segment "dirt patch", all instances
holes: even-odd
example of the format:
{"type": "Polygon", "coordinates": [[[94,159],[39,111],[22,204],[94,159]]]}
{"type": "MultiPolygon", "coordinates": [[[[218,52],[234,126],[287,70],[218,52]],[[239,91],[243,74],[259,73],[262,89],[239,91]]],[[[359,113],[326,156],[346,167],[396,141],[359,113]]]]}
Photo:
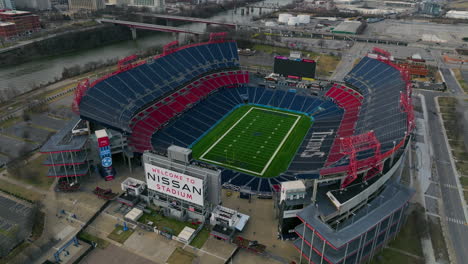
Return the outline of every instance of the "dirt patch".
{"type": "Polygon", "coordinates": [[[169,264],[192,264],[193,260],[197,257],[194,254],[184,250],[181,248],[176,248],[172,254],[169,258],[167,262],[169,264]]]}

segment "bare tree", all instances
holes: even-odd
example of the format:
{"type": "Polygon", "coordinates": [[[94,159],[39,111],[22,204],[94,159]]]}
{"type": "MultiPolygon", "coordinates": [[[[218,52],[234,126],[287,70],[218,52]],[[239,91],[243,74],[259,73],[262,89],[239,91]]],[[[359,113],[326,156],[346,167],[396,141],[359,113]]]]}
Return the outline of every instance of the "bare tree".
{"type": "Polygon", "coordinates": [[[320,39],[318,42],[318,46],[319,44],[320,48],[324,48],[323,47],[325,43],[325,40],[324,39],[320,39]]]}

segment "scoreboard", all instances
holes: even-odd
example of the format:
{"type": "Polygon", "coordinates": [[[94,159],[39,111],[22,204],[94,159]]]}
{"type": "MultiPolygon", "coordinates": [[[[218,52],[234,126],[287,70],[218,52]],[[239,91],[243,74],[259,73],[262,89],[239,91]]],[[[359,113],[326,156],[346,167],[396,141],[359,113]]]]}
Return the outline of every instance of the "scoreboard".
{"type": "Polygon", "coordinates": [[[274,62],[274,72],[281,75],[285,77],[300,78],[315,78],[316,64],[315,60],[299,59],[292,59],[282,56],[276,56],[274,62]]]}

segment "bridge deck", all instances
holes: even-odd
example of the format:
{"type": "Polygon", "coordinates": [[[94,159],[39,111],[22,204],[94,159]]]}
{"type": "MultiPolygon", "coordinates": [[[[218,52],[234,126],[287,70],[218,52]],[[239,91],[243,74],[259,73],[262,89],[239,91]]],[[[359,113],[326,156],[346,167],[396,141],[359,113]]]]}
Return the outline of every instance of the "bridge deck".
{"type": "Polygon", "coordinates": [[[236,27],[236,24],[223,22],[219,21],[206,19],[190,17],[182,16],[171,15],[159,14],[154,14],[144,13],[138,12],[140,13],[135,13],[139,15],[152,17],[165,19],[172,20],[185,21],[197,23],[214,24],[228,26],[232,27],[236,27]]]}
{"type": "Polygon", "coordinates": [[[143,29],[158,31],[166,32],[185,33],[200,35],[204,34],[204,32],[200,31],[193,30],[175,27],[159,25],[144,23],[120,20],[110,19],[98,19],[97,21],[101,23],[108,23],[127,26],[129,27],[143,29]]]}

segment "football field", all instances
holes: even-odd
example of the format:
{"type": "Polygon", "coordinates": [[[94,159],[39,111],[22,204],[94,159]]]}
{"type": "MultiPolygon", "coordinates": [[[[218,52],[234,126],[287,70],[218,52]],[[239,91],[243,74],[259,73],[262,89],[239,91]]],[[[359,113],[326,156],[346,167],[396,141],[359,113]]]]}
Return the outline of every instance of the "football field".
{"type": "Polygon", "coordinates": [[[311,125],[311,119],[305,115],[284,111],[256,106],[246,105],[235,110],[195,144],[192,149],[194,157],[199,160],[229,168],[256,176],[267,177],[274,177],[286,170],[311,125]]]}

